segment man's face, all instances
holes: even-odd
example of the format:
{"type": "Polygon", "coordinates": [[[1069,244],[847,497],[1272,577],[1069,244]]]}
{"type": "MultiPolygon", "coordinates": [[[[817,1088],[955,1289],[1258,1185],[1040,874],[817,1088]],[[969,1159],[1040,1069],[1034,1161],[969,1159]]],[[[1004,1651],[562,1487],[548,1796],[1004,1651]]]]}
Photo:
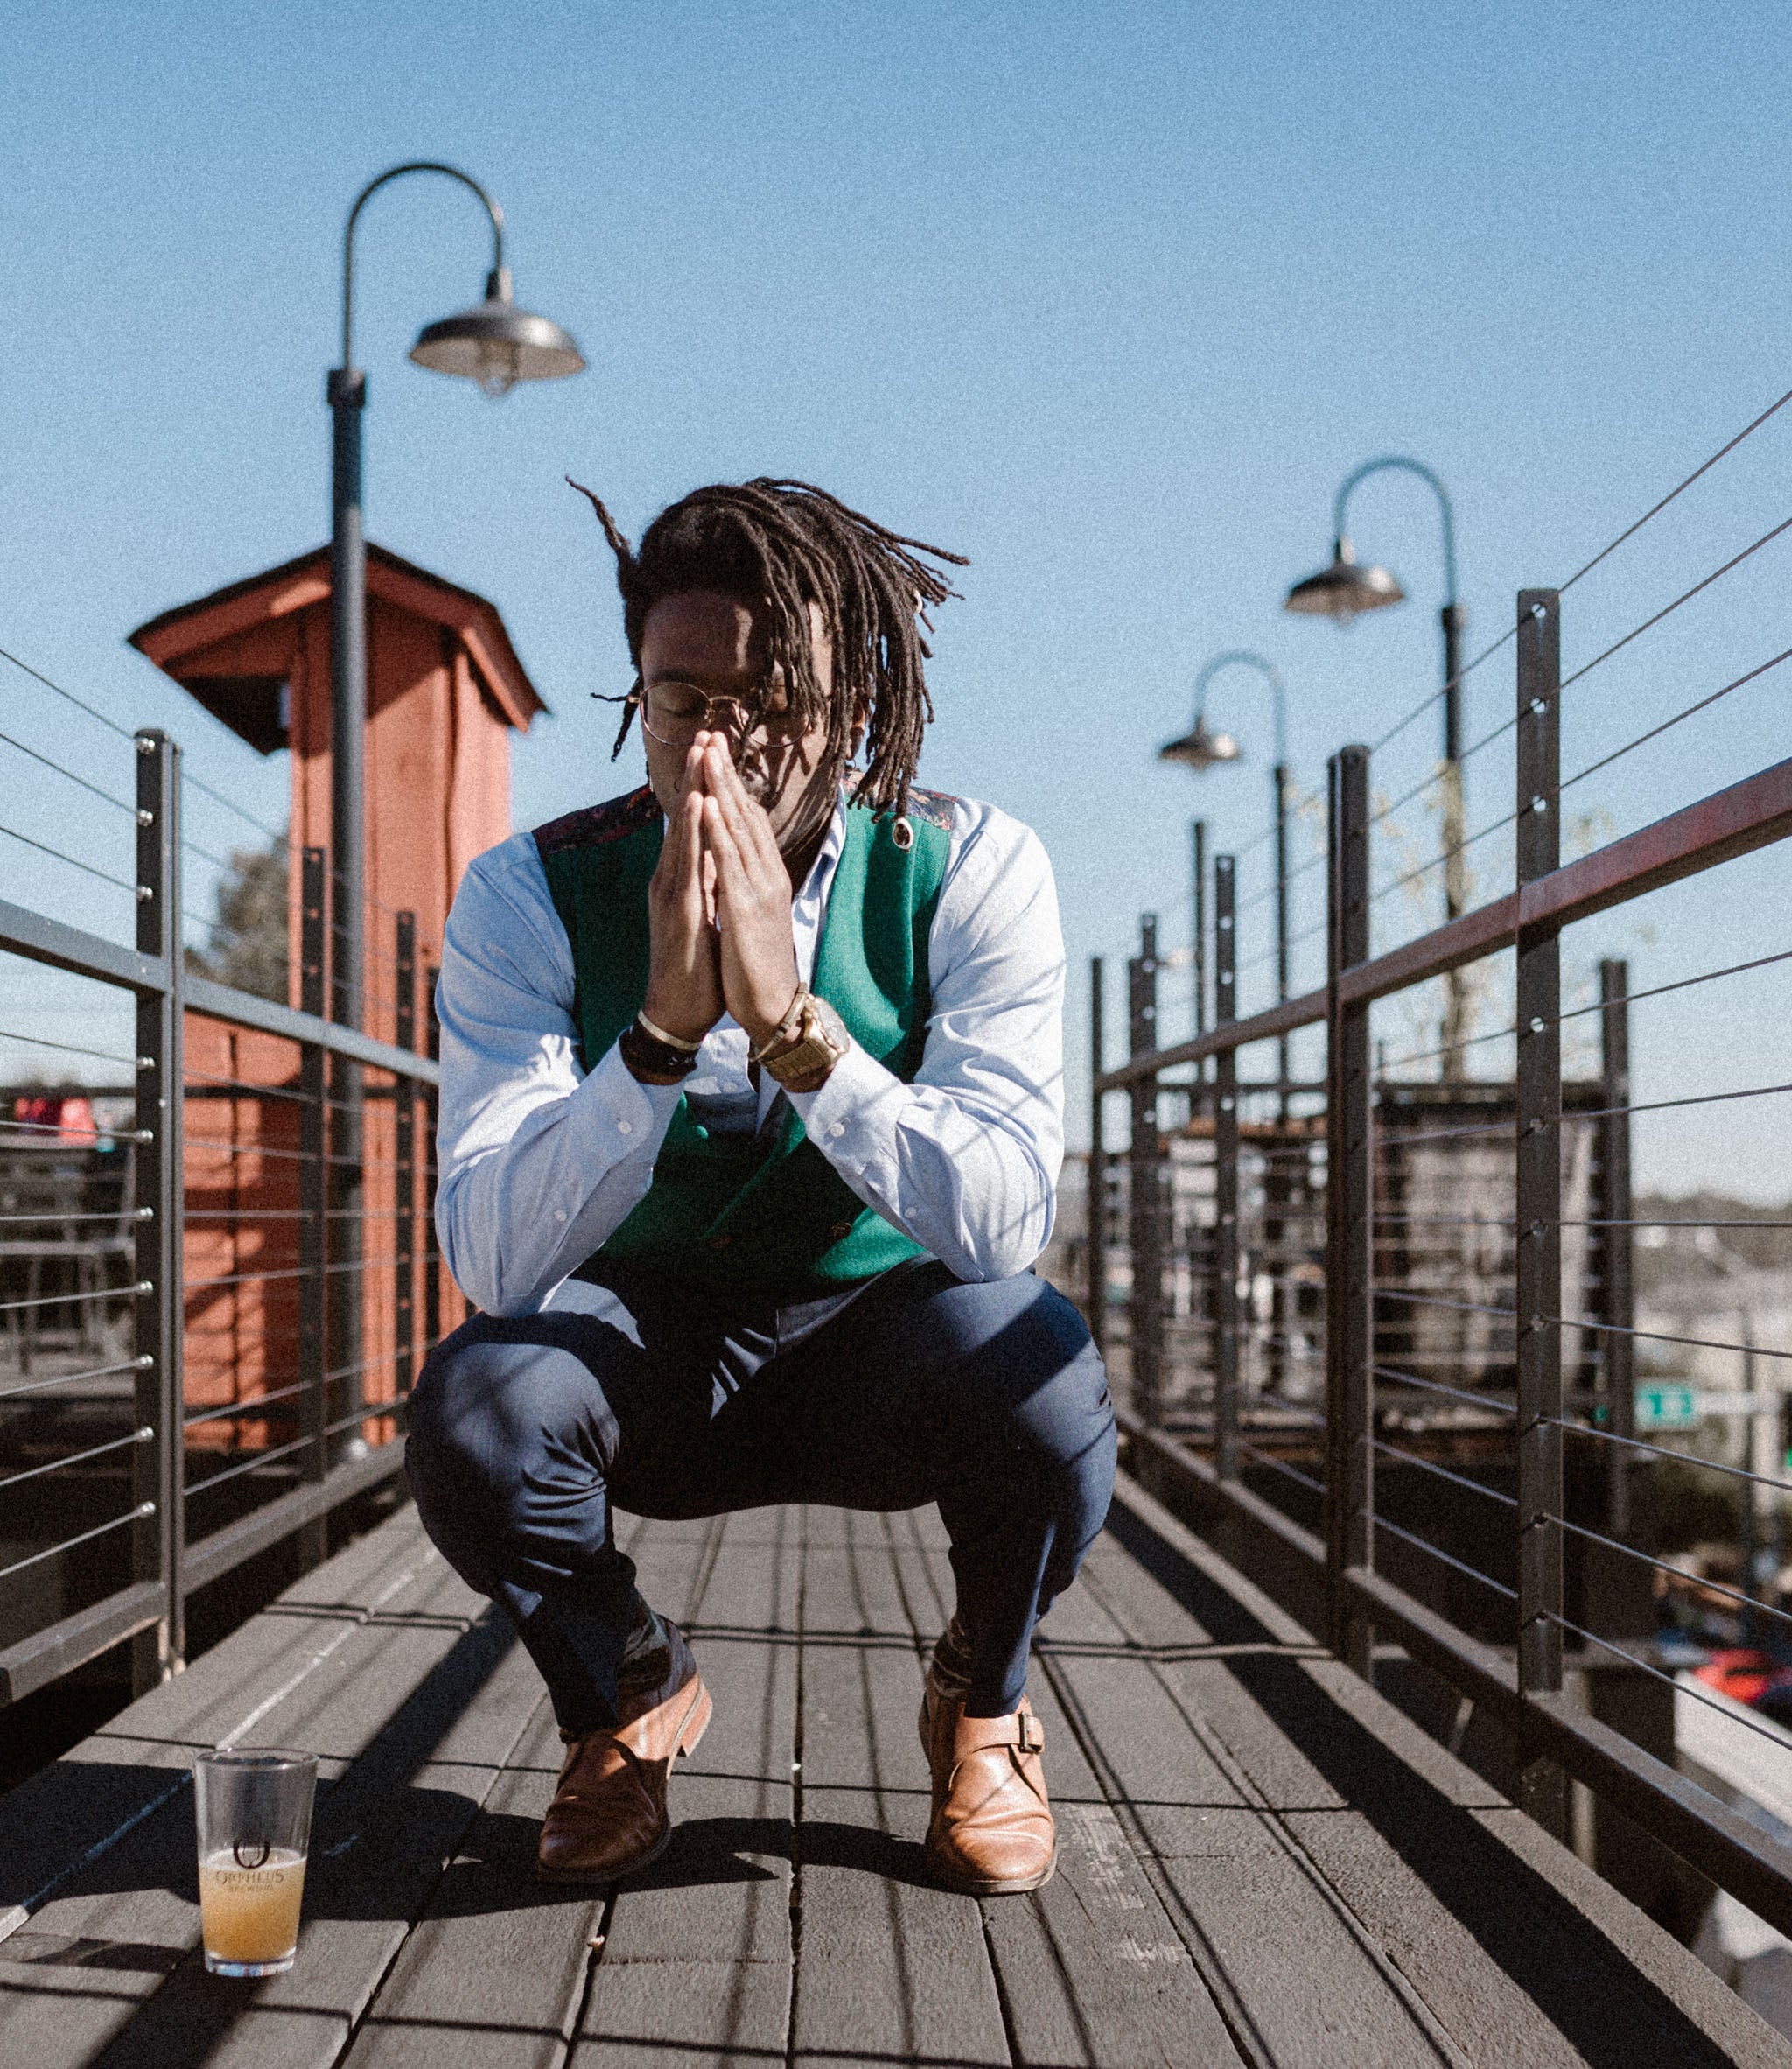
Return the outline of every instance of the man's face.
{"type": "MultiPolygon", "coordinates": [[[[690,716],[704,713],[704,698],[738,700],[710,706],[713,729],[724,733],[746,790],[766,809],[781,851],[788,854],[813,835],[833,808],[833,787],[825,719],[803,732],[788,726],[788,694],[780,670],[771,670],[762,616],[732,597],[718,592],[696,591],[664,597],[649,609],[643,628],[640,664],[649,726],[643,732],[649,780],[662,810],[670,816],[683,789],[690,716]],[[762,714],[749,726],[748,716],[763,693],[762,714]]],[[[818,609],[810,606],[811,640],[816,676],[826,697],[832,691],[831,649],[818,609]]]]}

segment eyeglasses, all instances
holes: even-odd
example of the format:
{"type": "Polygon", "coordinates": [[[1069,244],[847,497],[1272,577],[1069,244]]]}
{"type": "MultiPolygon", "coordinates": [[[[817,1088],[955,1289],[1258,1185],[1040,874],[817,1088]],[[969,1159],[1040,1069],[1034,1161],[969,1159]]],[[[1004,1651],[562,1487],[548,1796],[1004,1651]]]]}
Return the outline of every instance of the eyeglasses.
{"type": "Polygon", "coordinates": [[[700,731],[726,731],[741,739],[760,728],[773,738],[789,736],[802,729],[793,708],[768,709],[761,698],[710,697],[687,684],[672,682],[650,685],[642,694],[640,709],[642,729],[662,745],[682,749],[689,747],[700,731]]]}

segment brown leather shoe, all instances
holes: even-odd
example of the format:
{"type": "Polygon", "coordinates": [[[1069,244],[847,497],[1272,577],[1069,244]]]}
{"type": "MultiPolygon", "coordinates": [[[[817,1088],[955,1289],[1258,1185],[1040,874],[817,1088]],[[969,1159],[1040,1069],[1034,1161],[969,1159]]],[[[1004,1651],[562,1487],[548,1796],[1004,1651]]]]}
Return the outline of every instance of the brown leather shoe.
{"type": "Polygon", "coordinates": [[[1016,1713],[1000,1718],[967,1718],[962,1715],[964,1696],[929,1669],[920,1722],[921,1739],[933,1769],[933,1806],[926,1846],[927,1862],[934,1880],[951,1890],[980,1897],[1037,1890],[1050,1878],[1055,1864],[1055,1834],[1042,1771],[1043,1730],[1024,1695],[1016,1713]]]}
{"type": "Polygon", "coordinates": [[[662,1617],[668,1644],[626,1678],[620,1695],[620,1726],[577,1736],[561,1733],[568,1750],[556,1794],[542,1823],[536,1875],[546,1881],[608,1884],[654,1860],[671,1841],[666,1791],[673,1759],[695,1749],[710,1721],[712,1703],[682,1631],[662,1617]]]}

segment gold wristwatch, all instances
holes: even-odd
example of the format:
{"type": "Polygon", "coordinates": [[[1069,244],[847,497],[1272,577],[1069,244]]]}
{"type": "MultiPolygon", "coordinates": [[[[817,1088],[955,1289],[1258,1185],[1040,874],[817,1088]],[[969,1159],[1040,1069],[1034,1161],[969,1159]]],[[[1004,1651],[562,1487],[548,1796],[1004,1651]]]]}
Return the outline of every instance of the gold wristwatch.
{"type": "Polygon", "coordinates": [[[837,1013],[805,986],[800,986],[788,1013],[763,1046],[754,1052],[754,1060],[782,1086],[802,1091],[816,1090],[850,1047],[850,1038],[837,1013]]]}

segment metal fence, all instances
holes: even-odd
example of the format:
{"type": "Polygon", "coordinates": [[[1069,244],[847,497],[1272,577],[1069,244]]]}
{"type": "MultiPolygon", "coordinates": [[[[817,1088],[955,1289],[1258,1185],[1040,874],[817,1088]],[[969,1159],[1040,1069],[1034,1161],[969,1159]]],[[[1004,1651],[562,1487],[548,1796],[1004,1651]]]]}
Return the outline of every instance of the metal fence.
{"type": "MultiPolygon", "coordinates": [[[[1596,997],[1564,999],[1563,935],[1594,915],[1654,898],[1792,835],[1792,761],[1760,768],[1628,833],[1564,859],[1564,793],[1786,661],[1776,654],[1563,777],[1562,592],[1521,591],[1511,626],[1471,667],[1513,647],[1513,702],[1483,741],[1510,755],[1510,792],[1465,846],[1501,836],[1511,857],[1507,887],[1462,915],[1376,950],[1370,922],[1386,894],[1440,868],[1448,854],[1374,878],[1378,833],[1410,797],[1452,776],[1439,767],[1392,802],[1371,792],[1381,747],[1346,746],[1328,763],[1323,852],[1308,869],[1324,981],[1240,1018],[1236,858],[1197,859],[1193,947],[1167,954],[1148,915],[1128,965],[1128,1060],[1106,1060],[1102,959],[1093,964],[1088,1220],[1070,1257],[1138,1457],[1220,1522],[1241,1556],[1300,1600],[1336,1650],[1364,1674],[1394,1645],[1511,1735],[1522,1804],[1558,1836],[1575,1836],[1577,1783],[1786,1933],[1792,1933],[1792,1848],[1765,1821],[1692,1780],[1672,1763],[1675,1704],[1707,1703],[1736,1731],[1757,1730],[1792,1771],[1792,1736],[1690,1679],[1652,1644],[1656,1597],[1687,1577],[1651,1539],[1648,1476],[1663,1462],[1744,1489],[1746,1518],[1792,1493],[1785,1475],[1659,1445],[1636,1427],[1637,1353],[1675,1344],[1753,1361],[1792,1359],[1792,1345],[1638,1326],[1636,1233],[1714,1224],[1639,1220],[1632,1190],[1632,1133],[1640,1119],[1783,1097],[1785,1084],[1710,1086],[1688,1069],[1666,1098],[1632,1099],[1631,1009],[1639,1002],[1786,962],[1784,944],[1658,985],[1634,985],[1628,959],[1601,956],[1596,997]],[[1506,1006],[1492,1030],[1465,1032],[1445,1004],[1438,1038],[1390,1059],[1384,1034],[1395,1007],[1463,996],[1451,972],[1474,972],[1506,1006]],[[1194,973],[1194,1033],[1175,1042],[1160,1035],[1159,978],[1172,964],[1194,973]],[[1583,1692],[1605,1661],[1633,1694],[1607,1710],[1583,1692]],[[1473,1079],[1466,1051],[1497,1042],[1512,1068],[1473,1079]],[[1130,1124],[1116,1147],[1110,1101],[1124,1095],[1130,1124]],[[1249,1051],[1271,1066],[1250,1077],[1239,1065],[1249,1051]]],[[[1736,1589],[1701,1582],[1776,1646],[1792,1619],[1751,1567],[1736,1589]]],[[[1782,523],[1568,677],[1583,677],[1787,529],[1782,523]]]]}
{"type": "Polygon", "coordinates": [[[80,1042],[49,1035],[17,1004],[6,1014],[8,1039],[110,1066],[121,1081],[77,1100],[14,1098],[0,1112],[0,1598],[9,1615],[0,1659],[0,1705],[18,1700],[129,1639],[139,1688],[180,1668],[190,1598],[275,1544],[297,1537],[302,1560],[321,1559],[330,1512],[399,1471],[403,1402],[456,1294],[444,1281],[433,1241],[434,1031],[412,915],[378,913],[374,1025],[395,1037],[382,1040],[328,1019],[329,870],[322,850],[277,860],[283,911],[297,960],[296,1006],[199,975],[186,923],[216,934],[220,921],[185,909],[182,861],[199,850],[183,833],[181,752],[164,733],[134,734],[134,803],[8,735],[5,742],[135,820],[135,867],[128,880],[52,840],[4,824],[11,839],[125,892],[136,914],[134,946],[0,899],[0,950],[10,964],[88,981],[94,1025],[80,1042]],[[106,1044],[106,999],[130,999],[135,1042],[106,1044]]]}

